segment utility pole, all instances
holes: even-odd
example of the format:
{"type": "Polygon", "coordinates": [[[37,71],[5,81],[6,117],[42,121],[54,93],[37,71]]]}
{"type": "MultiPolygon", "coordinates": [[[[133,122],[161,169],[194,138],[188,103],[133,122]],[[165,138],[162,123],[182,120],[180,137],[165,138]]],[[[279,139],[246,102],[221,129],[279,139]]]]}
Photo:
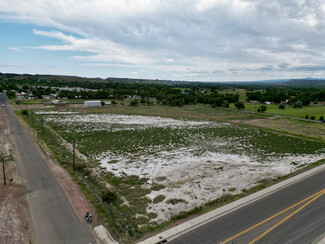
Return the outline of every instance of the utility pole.
{"type": "Polygon", "coordinates": [[[6,185],[6,180],[5,171],[4,160],[4,156],[1,152],[2,156],[2,160],[3,172],[4,181],[4,185],[6,185]]]}
{"type": "Polygon", "coordinates": [[[75,153],[76,141],[74,137],[73,142],[73,171],[75,171],[75,153]]]}
{"type": "Polygon", "coordinates": [[[26,105],[27,117],[28,118],[29,117],[28,112],[28,107],[26,103],[25,107],[26,105]]]}
{"type": "Polygon", "coordinates": [[[44,125],[44,120],[42,116],[41,121],[41,132],[43,136],[44,131],[44,127],[43,129],[44,125]]]}

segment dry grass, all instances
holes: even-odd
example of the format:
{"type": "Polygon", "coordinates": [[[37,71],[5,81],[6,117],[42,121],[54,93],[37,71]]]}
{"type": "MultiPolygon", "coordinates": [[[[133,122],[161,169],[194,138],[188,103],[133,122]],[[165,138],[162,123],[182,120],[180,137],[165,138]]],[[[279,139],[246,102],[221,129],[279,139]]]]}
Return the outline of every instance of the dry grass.
{"type": "Polygon", "coordinates": [[[266,129],[276,130],[277,131],[287,133],[312,139],[315,139],[325,141],[325,126],[324,124],[306,121],[292,119],[280,118],[269,118],[265,119],[257,119],[246,121],[240,121],[242,123],[259,127],[266,129]]]}

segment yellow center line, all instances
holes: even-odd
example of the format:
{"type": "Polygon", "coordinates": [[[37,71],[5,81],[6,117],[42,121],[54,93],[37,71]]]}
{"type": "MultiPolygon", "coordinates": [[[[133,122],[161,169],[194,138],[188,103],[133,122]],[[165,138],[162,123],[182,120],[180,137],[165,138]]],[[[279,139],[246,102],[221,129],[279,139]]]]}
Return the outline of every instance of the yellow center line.
{"type": "Polygon", "coordinates": [[[274,218],[297,206],[318,195],[319,194],[323,193],[325,190],[325,189],[322,190],[308,197],[293,205],[278,213],[266,219],[251,227],[227,239],[222,243],[225,244],[244,234],[257,227],[274,218]]]}
{"type": "Polygon", "coordinates": [[[325,191],[322,191],[321,193],[309,201],[292,213],[276,224],[263,233],[255,239],[248,244],[252,244],[256,242],[260,239],[266,235],[274,229],[290,218],[297,213],[314,201],[324,194],[325,192],[325,191]]]}

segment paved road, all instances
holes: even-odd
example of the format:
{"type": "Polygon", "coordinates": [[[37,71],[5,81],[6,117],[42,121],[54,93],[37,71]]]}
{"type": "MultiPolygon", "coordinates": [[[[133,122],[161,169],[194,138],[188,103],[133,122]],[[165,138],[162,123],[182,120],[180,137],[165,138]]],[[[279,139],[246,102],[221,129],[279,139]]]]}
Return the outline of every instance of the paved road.
{"type": "MultiPolygon", "coordinates": [[[[35,145],[9,106],[8,105],[4,108],[10,127],[10,131],[16,151],[18,168],[25,183],[27,190],[27,201],[30,210],[36,238],[36,243],[43,244],[73,243],[80,244],[95,243],[94,239],[90,231],[87,227],[80,223],[74,211],[70,205],[62,190],[48,168],[35,145]]],[[[0,93],[0,104],[7,103],[6,97],[0,93]]]]}
{"type": "Polygon", "coordinates": [[[305,200],[304,202],[259,226],[256,227],[244,234],[240,235],[226,243],[234,243],[238,244],[245,243],[249,243],[273,226],[274,226],[292,213],[297,210],[297,213],[277,227],[256,242],[265,244],[272,243],[276,244],[281,243],[303,244],[310,243],[319,236],[325,232],[325,192],[319,192],[325,188],[325,171],[321,171],[313,176],[298,182],[268,196],[200,227],[168,243],[178,244],[191,243],[189,244],[204,243],[212,243],[216,244],[226,240],[247,229],[299,202],[305,200]],[[318,192],[323,194],[299,211],[299,208],[314,198],[306,198],[318,192]]]}

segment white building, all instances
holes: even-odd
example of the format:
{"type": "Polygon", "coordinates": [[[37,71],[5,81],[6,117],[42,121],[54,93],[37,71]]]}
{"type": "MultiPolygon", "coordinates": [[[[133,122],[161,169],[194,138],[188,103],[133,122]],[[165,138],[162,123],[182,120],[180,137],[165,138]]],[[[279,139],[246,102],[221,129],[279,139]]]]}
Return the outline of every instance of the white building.
{"type": "Polygon", "coordinates": [[[84,106],[87,107],[101,107],[101,101],[84,101],[84,106]]]}

